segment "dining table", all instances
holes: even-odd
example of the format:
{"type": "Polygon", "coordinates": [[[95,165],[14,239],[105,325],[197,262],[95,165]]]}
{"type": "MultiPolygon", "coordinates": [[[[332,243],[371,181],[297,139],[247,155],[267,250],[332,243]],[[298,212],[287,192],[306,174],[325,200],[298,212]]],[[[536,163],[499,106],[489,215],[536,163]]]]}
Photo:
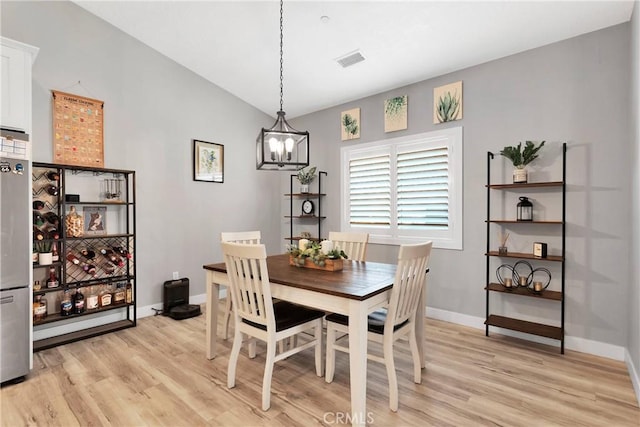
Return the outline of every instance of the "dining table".
{"type": "MultiPolygon", "coordinates": [[[[349,416],[353,425],[365,425],[370,416],[366,410],[367,346],[367,315],[376,310],[387,305],[395,276],[396,264],[343,260],[343,270],[331,271],[300,267],[290,265],[290,258],[288,254],[269,255],[266,260],[272,297],[317,309],[349,316],[349,354],[351,409],[349,416]]],[[[220,286],[229,286],[225,262],[203,265],[206,272],[206,358],[213,359],[216,355],[216,336],[218,316],[220,286]]],[[[421,367],[425,368],[424,344],[425,291],[424,287],[417,313],[416,332],[421,363],[421,367]]]]}

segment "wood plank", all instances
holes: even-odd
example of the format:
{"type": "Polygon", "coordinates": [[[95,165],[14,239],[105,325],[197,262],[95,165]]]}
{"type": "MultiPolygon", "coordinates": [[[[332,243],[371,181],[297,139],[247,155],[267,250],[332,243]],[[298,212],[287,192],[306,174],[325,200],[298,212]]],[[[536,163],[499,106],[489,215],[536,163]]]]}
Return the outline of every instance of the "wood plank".
{"type": "Polygon", "coordinates": [[[562,262],[563,260],[562,256],[550,255],[544,258],[534,256],[532,253],[510,252],[506,254],[501,254],[497,251],[490,251],[484,255],[488,256],[507,258],[514,258],[529,259],[541,261],[545,261],[562,262]]]}
{"type": "Polygon", "coordinates": [[[92,337],[135,326],[133,322],[128,320],[122,320],[104,325],[85,329],[49,338],[34,341],[33,346],[33,351],[36,352],[50,348],[59,345],[74,342],[85,338],[92,337]]]}
{"type": "Polygon", "coordinates": [[[487,287],[483,288],[486,290],[505,293],[514,295],[525,296],[547,299],[558,301],[562,301],[562,292],[554,291],[550,290],[546,290],[541,293],[535,293],[526,288],[522,287],[518,287],[506,288],[502,285],[498,283],[490,283],[487,287]]]}
{"type": "Polygon", "coordinates": [[[496,315],[490,315],[485,324],[517,331],[554,339],[558,340],[562,339],[562,332],[561,328],[553,326],[532,322],[496,315]]]}
{"type": "MultiPolygon", "coordinates": [[[[509,184],[494,184],[488,185],[489,188],[494,189],[503,189],[507,190],[512,189],[516,189],[520,190],[521,189],[534,188],[557,187],[562,187],[563,183],[562,181],[552,181],[548,182],[540,182],[509,184]]],[[[487,185],[484,186],[487,187],[487,185]]]]}

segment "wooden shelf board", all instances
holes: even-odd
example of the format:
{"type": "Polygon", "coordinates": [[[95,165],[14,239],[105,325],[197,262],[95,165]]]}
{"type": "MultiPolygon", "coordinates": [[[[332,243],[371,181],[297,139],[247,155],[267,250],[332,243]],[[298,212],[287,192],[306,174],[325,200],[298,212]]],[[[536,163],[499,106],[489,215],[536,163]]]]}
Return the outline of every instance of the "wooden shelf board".
{"type": "Polygon", "coordinates": [[[491,283],[484,289],[486,290],[521,296],[525,296],[546,299],[557,301],[562,301],[562,292],[546,290],[541,293],[535,293],[523,287],[518,287],[506,288],[502,285],[498,283],[491,283]]]}
{"type": "Polygon", "coordinates": [[[324,216],[306,215],[294,215],[292,216],[285,216],[285,218],[289,218],[306,219],[323,219],[327,218],[324,216]]]}
{"type": "Polygon", "coordinates": [[[85,329],[40,340],[34,341],[33,344],[33,351],[35,352],[84,339],[100,335],[135,326],[135,322],[128,320],[119,321],[99,326],[85,329]]]}
{"type": "Polygon", "coordinates": [[[562,187],[563,183],[562,181],[551,181],[549,182],[538,182],[530,183],[508,184],[496,184],[486,185],[484,186],[493,189],[519,189],[534,188],[557,187],[562,187]]]}
{"type": "MultiPolygon", "coordinates": [[[[133,305],[133,303],[122,303],[118,304],[113,304],[109,306],[105,307],[101,307],[93,310],[88,310],[81,314],[72,314],[68,316],[63,316],[58,313],[54,314],[49,314],[43,321],[34,322],[33,326],[36,327],[42,325],[56,322],[69,319],[75,319],[84,316],[90,315],[101,312],[125,308],[133,305]]],[[[37,291],[33,294],[38,294],[41,292],[37,291]]]]}
{"type": "Polygon", "coordinates": [[[507,220],[490,220],[489,223],[510,224],[537,224],[554,225],[552,224],[562,225],[562,221],[555,220],[551,221],[529,221],[507,220]]]}
{"type": "Polygon", "coordinates": [[[486,325],[498,327],[517,331],[534,335],[541,336],[558,340],[562,339],[563,332],[561,328],[553,326],[526,321],[497,315],[490,315],[485,322],[486,325]]]}
{"type": "Polygon", "coordinates": [[[326,193],[289,193],[283,195],[288,197],[290,196],[297,197],[313,197],[326,196],[326,193]]]}
{"type": "Polygon", "coordinates": [[[497,251],[490,251],[489,253],[485,253],[486,256],[490,256],[506,258],[514,258],[529,259],[543,261],[563,262],[562,256],[555,256],[549,255],[545,258],[536,257],[531,253],[506,252],[508,254],[501,254],[497,251]]]}

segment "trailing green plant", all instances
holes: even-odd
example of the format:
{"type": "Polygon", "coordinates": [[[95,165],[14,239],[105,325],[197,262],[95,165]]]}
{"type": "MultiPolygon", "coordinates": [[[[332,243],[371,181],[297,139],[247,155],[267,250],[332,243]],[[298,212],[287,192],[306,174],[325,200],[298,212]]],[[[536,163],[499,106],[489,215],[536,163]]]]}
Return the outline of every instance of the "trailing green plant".
{"type": "Polygon", "coordinates": [[[301,249],[296,245],[287,245],[287,253],[291,255],[296,266],[303,267],[307,258],[311,259],[313,263],[320,267],[324,267],[327,259],[348,259],[347,255],[341,250],[334,249],[326,253],[326,254],[322,252],[322,248],[320,243],[316,241],[311,241],[305,249],[301,249]]]}
{"type": "Polygon", "coordinates": [[[343,127],[346,133],[351,137],[357,134],[359,129],[358,122],[357,120],[353,118],[350,114],[346,114],[343,116],[342,123],[343,127]]]}
{"type": "Polygon", "coordinates": [[[401,96],[392,98],[385,101],[385,114],[388,116],[394,116],[398,114],[406,104],[407,96],[401,96]]]}
{"type": "Polygon", "coordinates": [[[535,141],[525,141],[524,150],[522,147],[522,141],[516,146],[506,146],[503,150],[499,151],[501,155],[512,161],[514,167],[518,168],[522,168],[537,158],[539,150],[545,145],[545,141],[542,141],[537,147],[535,141]]]}
{"type": "Polygon", "coordinates": [[[437,104],[437,108],[436,112],[438,120],[441,123],[450,121],[454,120],[458,117],[460,110],[460,98],[456,91],[453,96],[448,90],[445,95],[439,97],[437,104]]]}
{"type": "Polygon", "coordinates": [[[318,169],[314,166],[306,170],[305,169],[305,168],[300,169],[297,174],[297,178],[301,184],[306,185],[310,184],[315,178],[316,174],[316,169],[318,169]]]}

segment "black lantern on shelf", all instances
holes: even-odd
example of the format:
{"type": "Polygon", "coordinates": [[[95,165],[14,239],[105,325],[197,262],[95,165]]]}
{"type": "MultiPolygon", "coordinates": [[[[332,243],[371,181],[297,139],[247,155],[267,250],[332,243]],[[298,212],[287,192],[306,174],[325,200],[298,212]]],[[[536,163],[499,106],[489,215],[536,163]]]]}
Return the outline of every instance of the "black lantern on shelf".
{"type": "Polygon", "coordinates": [[[527,197],[519,197],[520,202],[517,205],[517,221],[533,221],[533,205],[527,197]]]}

